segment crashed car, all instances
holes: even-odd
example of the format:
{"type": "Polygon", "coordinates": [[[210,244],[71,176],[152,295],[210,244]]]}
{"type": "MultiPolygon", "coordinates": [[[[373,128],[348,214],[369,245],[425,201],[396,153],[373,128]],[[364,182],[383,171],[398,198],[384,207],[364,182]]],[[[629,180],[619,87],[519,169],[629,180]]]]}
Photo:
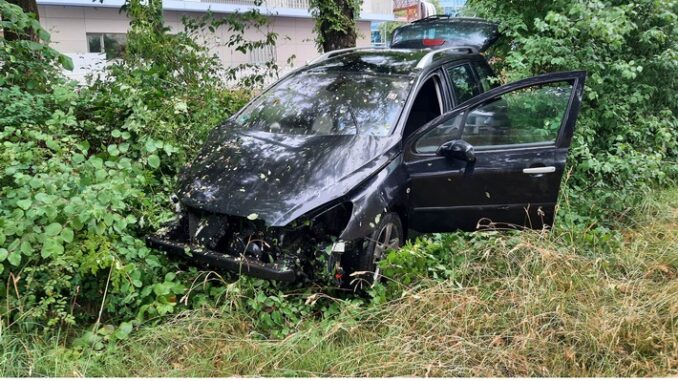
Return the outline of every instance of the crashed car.
{"type": "Polygon", "coordinates": [[[464,46],[439,49],[352,49],[330,52],[281,79],[211,133],[200,152],[181,174],[175,198],[176,220],[147,239],[148,245],[210,268],[286,282],[303,281],[327,272],[343,286],[380,279],[378,263],[389,250],[401,246],[412,231],[424,233],[504,227],[541,229],[552,224],[561,180],[582,96],[585,73],[580,71],[547,74],[492,88],[485,79],[491,73],[478,49],[464,46]]]}

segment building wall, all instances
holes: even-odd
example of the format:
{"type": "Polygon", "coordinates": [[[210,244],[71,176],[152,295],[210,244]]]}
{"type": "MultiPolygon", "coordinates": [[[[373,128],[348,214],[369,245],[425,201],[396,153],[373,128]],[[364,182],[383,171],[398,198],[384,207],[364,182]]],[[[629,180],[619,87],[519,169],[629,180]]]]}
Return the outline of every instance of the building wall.
{"type": "MultiPolygon", "coordinates": [[[[75,54],[88,52],[86,33],[126,33],[129,26],[129,19],[116,8],[68,6],[54,5],[39,5],[40,23],[51,33],[52,46],[61,52],[75,54]]],[[[289,58],[294,56],[293,66],[300,66],[319,54],[315,46],[314,20],[310,18],[271,16],[267,30],[278,33],[276,48],[277,61],[281,68],[285,66],[289,58]]],[[[232,66],[249,62],[250,57],[224,46],[229,36],[225,30],[219,30],[215,33],[200,37],[221,59],[225,65],[232,66]]],[[[171,31],[177,32],[183,29],[181,21],[183,16],[194,17],[201,15],[195,12],[165,11],[165,21],[171,31]]],[[[358,46],[370,46],[370,21],[358,21],[359,33],[358,46]]],[[[245,37],[250,40],[261,39],[265,32],[247,30],[245,37]]]]}

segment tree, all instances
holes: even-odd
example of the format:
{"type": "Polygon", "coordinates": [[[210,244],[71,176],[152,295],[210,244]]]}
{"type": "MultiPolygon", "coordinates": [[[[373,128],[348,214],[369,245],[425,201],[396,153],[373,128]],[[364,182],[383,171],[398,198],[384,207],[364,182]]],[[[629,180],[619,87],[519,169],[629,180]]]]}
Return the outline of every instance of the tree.
{"type": "Polygon", "coordinates": [[[310,10],[315,19],[315,31],[317,35],[316,42],[318,48],[325,52],[333,50],[352,47],[356,46],[357,31],[356,21],[359,16],[360,8],[363,0],[310,0],[310,10]]]}
{"type": "MultiPolygon", "coordinates": [[[[28,14],[32,14],[36,20],[39,20],[39,13],[37,5],[36,0],[7,0],[8,3],[16,5],[20,7],[24,13],[28,14]]],[[[4,30],[3,37],[8,41],[13,41],[21,39],[27,40],[38,41],[39,39],[38,35],[30,28],[25,34],[17,34],[10,30],[4,30]]]]}

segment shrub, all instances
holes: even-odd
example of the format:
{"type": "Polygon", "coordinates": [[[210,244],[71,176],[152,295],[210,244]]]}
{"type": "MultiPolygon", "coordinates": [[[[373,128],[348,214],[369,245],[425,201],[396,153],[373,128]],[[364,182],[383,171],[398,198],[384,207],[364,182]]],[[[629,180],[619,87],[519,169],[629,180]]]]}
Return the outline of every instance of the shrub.
{"type": "MultiPolygon", "coordinates": [[[[69,61],[47,46],[49,36],[34,19],[26,15],[17,7],[0,0],[4,30],[35,31],[41,38],[40,42],[0,39],[0,61],[4,65],[0,75],[0,111],[0,276],[0,295],[7,299],[0,306],[3,323],[29,330],[46,329],[62,324],[143,320],[175,311],[193,273],[181,272],[161,254],[145,247],[143,236],[172,215],[167,201],[176,173],[212,128],[247,101],[250,92],[229,89],[220,78],[223,69],[206,48],[196,43],[187,32],[171,35],[151,11],[138,3],[129,3],[132,28],[129,53],[122,62],[112,65],[108,76],[80,89],[62,78],[59,66],[69,61]]],[[[125,322],[115,332],[114,337],[124,337],[131,326],[125,322]]]]}

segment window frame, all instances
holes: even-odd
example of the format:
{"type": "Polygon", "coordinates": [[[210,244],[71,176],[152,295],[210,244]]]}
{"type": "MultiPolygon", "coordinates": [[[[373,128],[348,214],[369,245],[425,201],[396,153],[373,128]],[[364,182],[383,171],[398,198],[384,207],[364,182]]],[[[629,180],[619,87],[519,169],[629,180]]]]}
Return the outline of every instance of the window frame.
{"type": "MultiPolygon", "coordinates": [[[[549,148],[559,148],[565,139],[569,140],[572,136],[564,136],[568,132],[566,123],[572,123],[570,112],[577,98],[581,96],[578,91],[586,75],[584,71],[575,71],[571,72],[565,72],[546,74],[535,77],[528,78],[512,83],[496,87],[469,100],[460,105],[456,105],[453,109],[441,116],[436,124],[421,129],[410,135],[404,144],[409,147],[407,157],[414,157],[427,158],[439,156],[435,153],[416,152],[417,141],[430,131],[451,119],[463,113],[461,129],[457,139],[461,139],[468,115],[472,109],[494,101],[499,97],[507,93],[537,86],[560,82],[567,82],[571,84],[572,90],[566,106],[567,111],[562,119],[557,136],[554,142],[521,143],[509,145],[485,146],[473,146],[477,153],[504,151],[525,150],[549,148]]],[[[449,140],[455,140],[452,136],[449,140]]]]}
{"type": "Polygon", "coordinates": [[[438,68],[421,77],[417,84],[410,91],[410,95],[404,107],[401,112],[401,116],[396,124],[396,128],[391,133],[396,134],[402,139],[407,140],[413,136],[423,127],[435,120],[443,117],[454,109],[453,100],[450,95],[449,86],[443,68],[438,68]],[[432,78],[436,84],[436,92],[440,109],[440,115],[434,119],[419,127],[419,129],[412,131],[406,138],[404,135],[412,110],[413,106],[417,99],[424,85],[432,78]]]}
{"type": "Polygon", "coordinates": [[[475,71],[472,66],[471,61],[461,62],[462,63],[457,62],[444,66],[442,71],[443,71],[447,85],[448,90],[450,94],[452,102],[455,107],[482,94],[485,91],[480,91],[479,83],[475,71]],[[464,101],[460,101],[456,89],[454,85],[453,79],[449,72],[449,71],[458,67],[462,67],[466,65],[466,69],[465,69],[471,80],[471,87],[473,94],[472,96],[464,101]]]}
{"type": "MultiPolygon", "coordinates": [[[[127,37],[129,33],[107,32],[86,32],[87,52],[93,54],[102,54],[106,55],[105,35],[107,35],[113,38],[112,36],[124,36],[124,43],[125,51],[128,43],[127,37]],[[100,47],[100,51],[96,52],[90,51],[90,37],[95,37],[93,36],[98,36],[100,47]]],[[[121,56],[115,56],[110,58],[106,57],[106,61],[107,60],[121,59],[121,56]]]]}

